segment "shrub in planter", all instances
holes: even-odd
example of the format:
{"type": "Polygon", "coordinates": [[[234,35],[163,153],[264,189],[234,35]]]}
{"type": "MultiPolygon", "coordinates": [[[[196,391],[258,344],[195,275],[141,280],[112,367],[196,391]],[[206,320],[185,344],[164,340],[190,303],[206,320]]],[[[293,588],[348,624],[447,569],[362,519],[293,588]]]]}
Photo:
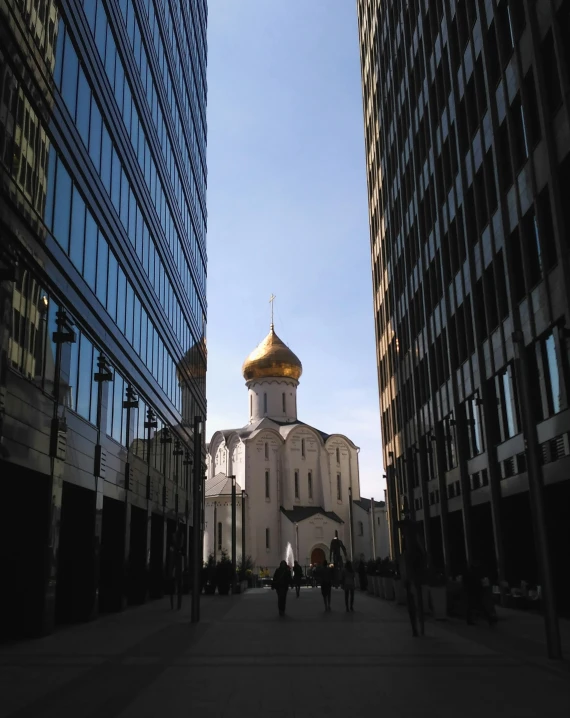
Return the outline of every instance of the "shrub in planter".
{"type": "Polygon", "coordinates": [[[216,582],[219,595],[228,595],[232,584],[233,574],[233,565],[226,552],[223,550],[221,557],[216,566],[216,582]]]}

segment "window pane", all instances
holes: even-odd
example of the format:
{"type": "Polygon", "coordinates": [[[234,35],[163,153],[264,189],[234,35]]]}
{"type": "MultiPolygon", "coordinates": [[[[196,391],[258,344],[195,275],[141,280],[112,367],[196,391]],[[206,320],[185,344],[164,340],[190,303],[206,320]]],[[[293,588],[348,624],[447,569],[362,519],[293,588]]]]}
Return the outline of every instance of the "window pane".
{"type": "Polygon", "coordinates": [[[148,367],[147,360],[147,348],[148,344],[147,339],[148,322],[148,318],[146,312],[141,307],[141,327],[140,331],[141,333],[140,338],[140,357],[143,363],[148,367]]]}
{"type": "Polygon", "coordinates": [[[108,276],[107,299],[107,309],[109,314],[114,321],[116,321],[117,311],[117,293],[118,271],[118,266],[117,261],[113,253],[109,250],[108,276]]]}
{"type": "Polygon", "coordinates": [[[63,163],[58,160],[57,167],[55,201],[54,212],[53,233],[56,239],[65,252],[68,253],[72,186],[71,179],[63,163]]]}
{"type": "Polygon", "coordinates": [[[141,318],[141,306],[140,301],[135,294],[134,303],[134,315],[133,338],[133,346],[138,355],[140,352],[140,346],[141,332],[140,328],[141,318]]]}
{"type": "Polygon", "coordinates": [[[126,304],[125,335],[127,339],[130,343],[133,343],[133,325],[134,303],[134,292],[131,285],[127,283],[126,304]]]}
{"type": "Polygon", "coordinates": [[[99,236],[97,251],[97,266],[96,293],[98,298],[102,305],[106,307],[107,303],[107,284],[108,258],[109,252],[107,242],[105,238],[101,233],[99,236]]]}
{"type": "Polygon", "coordinates": [[[89,210],[86,210],[85,237],[84,260],[84,270],[83,275],[90,288],[95,292],[96,286],[97,254],[97,241],[98,229],[95,221],[89,210]]]}
{"type": "Polygon", "coordinates": [[[72,215],[69,255],[75,267],[82,273],[83,267],[83,255],[85,231],[85,204],[78,190],[75,186],[73,190],[72,215]]]}
{"type": "Polygon", "coordinates": [[[48,164],[46,182],[46,201],[44,217],[44,222],[47,228],[51,231],[52,229],[54,196],[55,192],[55,184],[57,157],[56,152],[53,146],[49,146],[48,164]]]}
{"type": "Polygon", "coordinates": [[[122,409],[124,385],[123,378],[117,373],[115,372],[113,406],[114,404],[113,415],[113,419],[111,435],[117,442],[121,441],[122,409]]]}
{"type": "Polygon", "coordinates": [[[111,140],[107,129],[104,124],[102,127],[101,152],[101,178],[108,194],[111,195],[111,181],[112,173],[111,169],[112,163],[112,152],[113,152],[111,140]]]}
{"type": "Polygon", "coordinates": [[[91,104],[91,113],[89,139],[89,152],[94,165],[99,173],[101,163],[101,144],[102,122],[101,113],[95,100],[93,97],[91,104]]]}
{"type": "Polygon", "coordinates": [[[77,113],[76,124],[85,146],[88,147],[89,141],[89,126],[91,102],[91,90],[81,66],[79,68],[77,103],[77,113]]]}
{"type": "Polygon", "coordinates": [[[111,198],[115,208],[119,213],[120,207],[120,194],[121,172],[121,166],[118,155],[114,146],[112,149],[112,168],[111,191],[111,198]]]}
{"type": "Polygon", "coordinates": [[[510,373],[508,369],[502,376],[504,397],[505,399],[505,407],[506,425],[508,437],[514,436],[516,432],[512,394],[511,390],[510,373]]]}
{"type": "Polygon", "coordinates": [[[118,271],[118,279],[117,302],[117,324],[120,330],[124,333],[125,329],[126,291],[126,277],[122,269],[119,266],[118,271]]]}
{"type": "Polygon", "coordinates": [[[554,336],[550,335],[546,340],[545,345],[547,363],[548,367],[549,381],[549,387],[553,412],[557,413],[561,410],[560,391],[560,381],[559,370],[556,355],[554,336]]]}
{"type": "Polygon", "coordinates": [[[82,334],[80,346],[78,382],[77,403],[76,412],[89,421],[90,414],[91,386],[92,380],[92,362],[93,348],[91,342],[82,334]]]}
{"type": "Polygon", "coordinates": [[[72,117],[75,118],[76,111],[77,89],[78,71],[79,69],[78,58],[72,43],[66,33],[64,57],[62,72],[62,84],[61,89],[63,98],[72,117]]]}
{"type": "Polygon", "coordinates": [[[71,354],[70,363],[70,371],[66,381],[66,376],[62,373],[62,385],[63,401],[64,405],[75,411],[76,406],[77,390],[78,356],[78,352],[80,340],[80,332],[76,331],[76,342],[70,345],[71,354]]]}

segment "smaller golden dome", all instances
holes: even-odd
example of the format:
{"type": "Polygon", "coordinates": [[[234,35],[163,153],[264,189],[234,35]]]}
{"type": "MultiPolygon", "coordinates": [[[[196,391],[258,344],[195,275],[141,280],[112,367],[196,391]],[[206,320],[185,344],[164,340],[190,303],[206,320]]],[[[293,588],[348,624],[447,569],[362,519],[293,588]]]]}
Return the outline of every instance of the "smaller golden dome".
{"type": "Polygon", "coordinates": [[[302,364],[298,358],[282,341],[276,334],[272,325],[268,335],[246,359],[242,368],[243,375],[246,381],[263,378],[278,377],[290,378],[298,380],[302,373],[302,364]]]}

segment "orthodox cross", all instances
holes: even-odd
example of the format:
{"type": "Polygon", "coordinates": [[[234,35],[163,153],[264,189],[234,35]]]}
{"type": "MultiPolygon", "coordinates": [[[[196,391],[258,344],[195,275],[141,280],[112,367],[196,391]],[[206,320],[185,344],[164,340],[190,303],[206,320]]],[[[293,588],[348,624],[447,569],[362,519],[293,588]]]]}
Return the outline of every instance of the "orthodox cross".
{"type": "Polygon", "coordinates": [[[271,328],[273,331],[274,325],[274,301],[276,297],[272,292],[269,302],[271,305],[271,328]]]}

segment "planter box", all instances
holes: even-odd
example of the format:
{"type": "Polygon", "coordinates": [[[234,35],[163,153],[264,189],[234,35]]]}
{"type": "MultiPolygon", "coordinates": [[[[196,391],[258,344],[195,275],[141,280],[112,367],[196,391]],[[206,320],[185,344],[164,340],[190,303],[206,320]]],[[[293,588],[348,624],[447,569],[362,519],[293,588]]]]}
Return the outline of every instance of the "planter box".
{"type": "Polygon", "coordinates": [[[368,575],[367,592],[368,594],[372,595],[374,594],[374,590],[373,583],[374,576],[370,575],[368,575]]]}
{"type": "Polygon", "coordinates": [[[395,596],[395,584],[394,579],[390,578],[386,578],[382,577],[384,596],[386,600],[394,600],[395,596]]]}
{"type": "Polygon", "coordinates": [[[396,603],[399,605],[405,605],[407,602],[407,597],[405,588],[404,583],[401,579],[397,579],[394,581],[395,585],[395,589],[396,603]]]}
{"type": "Polygon", "coordinates": [[[430,600],[433,616],[436,620],[445,620],[447,617],[447,590],[445,586],[429,587],[430,600]]]}
{"type": "Polygon", "coordinates": [[[382,577],[378,577],[379,591],[379,596],[381,599],[385,599],[385,589],[384,582],[382,577]]]}

